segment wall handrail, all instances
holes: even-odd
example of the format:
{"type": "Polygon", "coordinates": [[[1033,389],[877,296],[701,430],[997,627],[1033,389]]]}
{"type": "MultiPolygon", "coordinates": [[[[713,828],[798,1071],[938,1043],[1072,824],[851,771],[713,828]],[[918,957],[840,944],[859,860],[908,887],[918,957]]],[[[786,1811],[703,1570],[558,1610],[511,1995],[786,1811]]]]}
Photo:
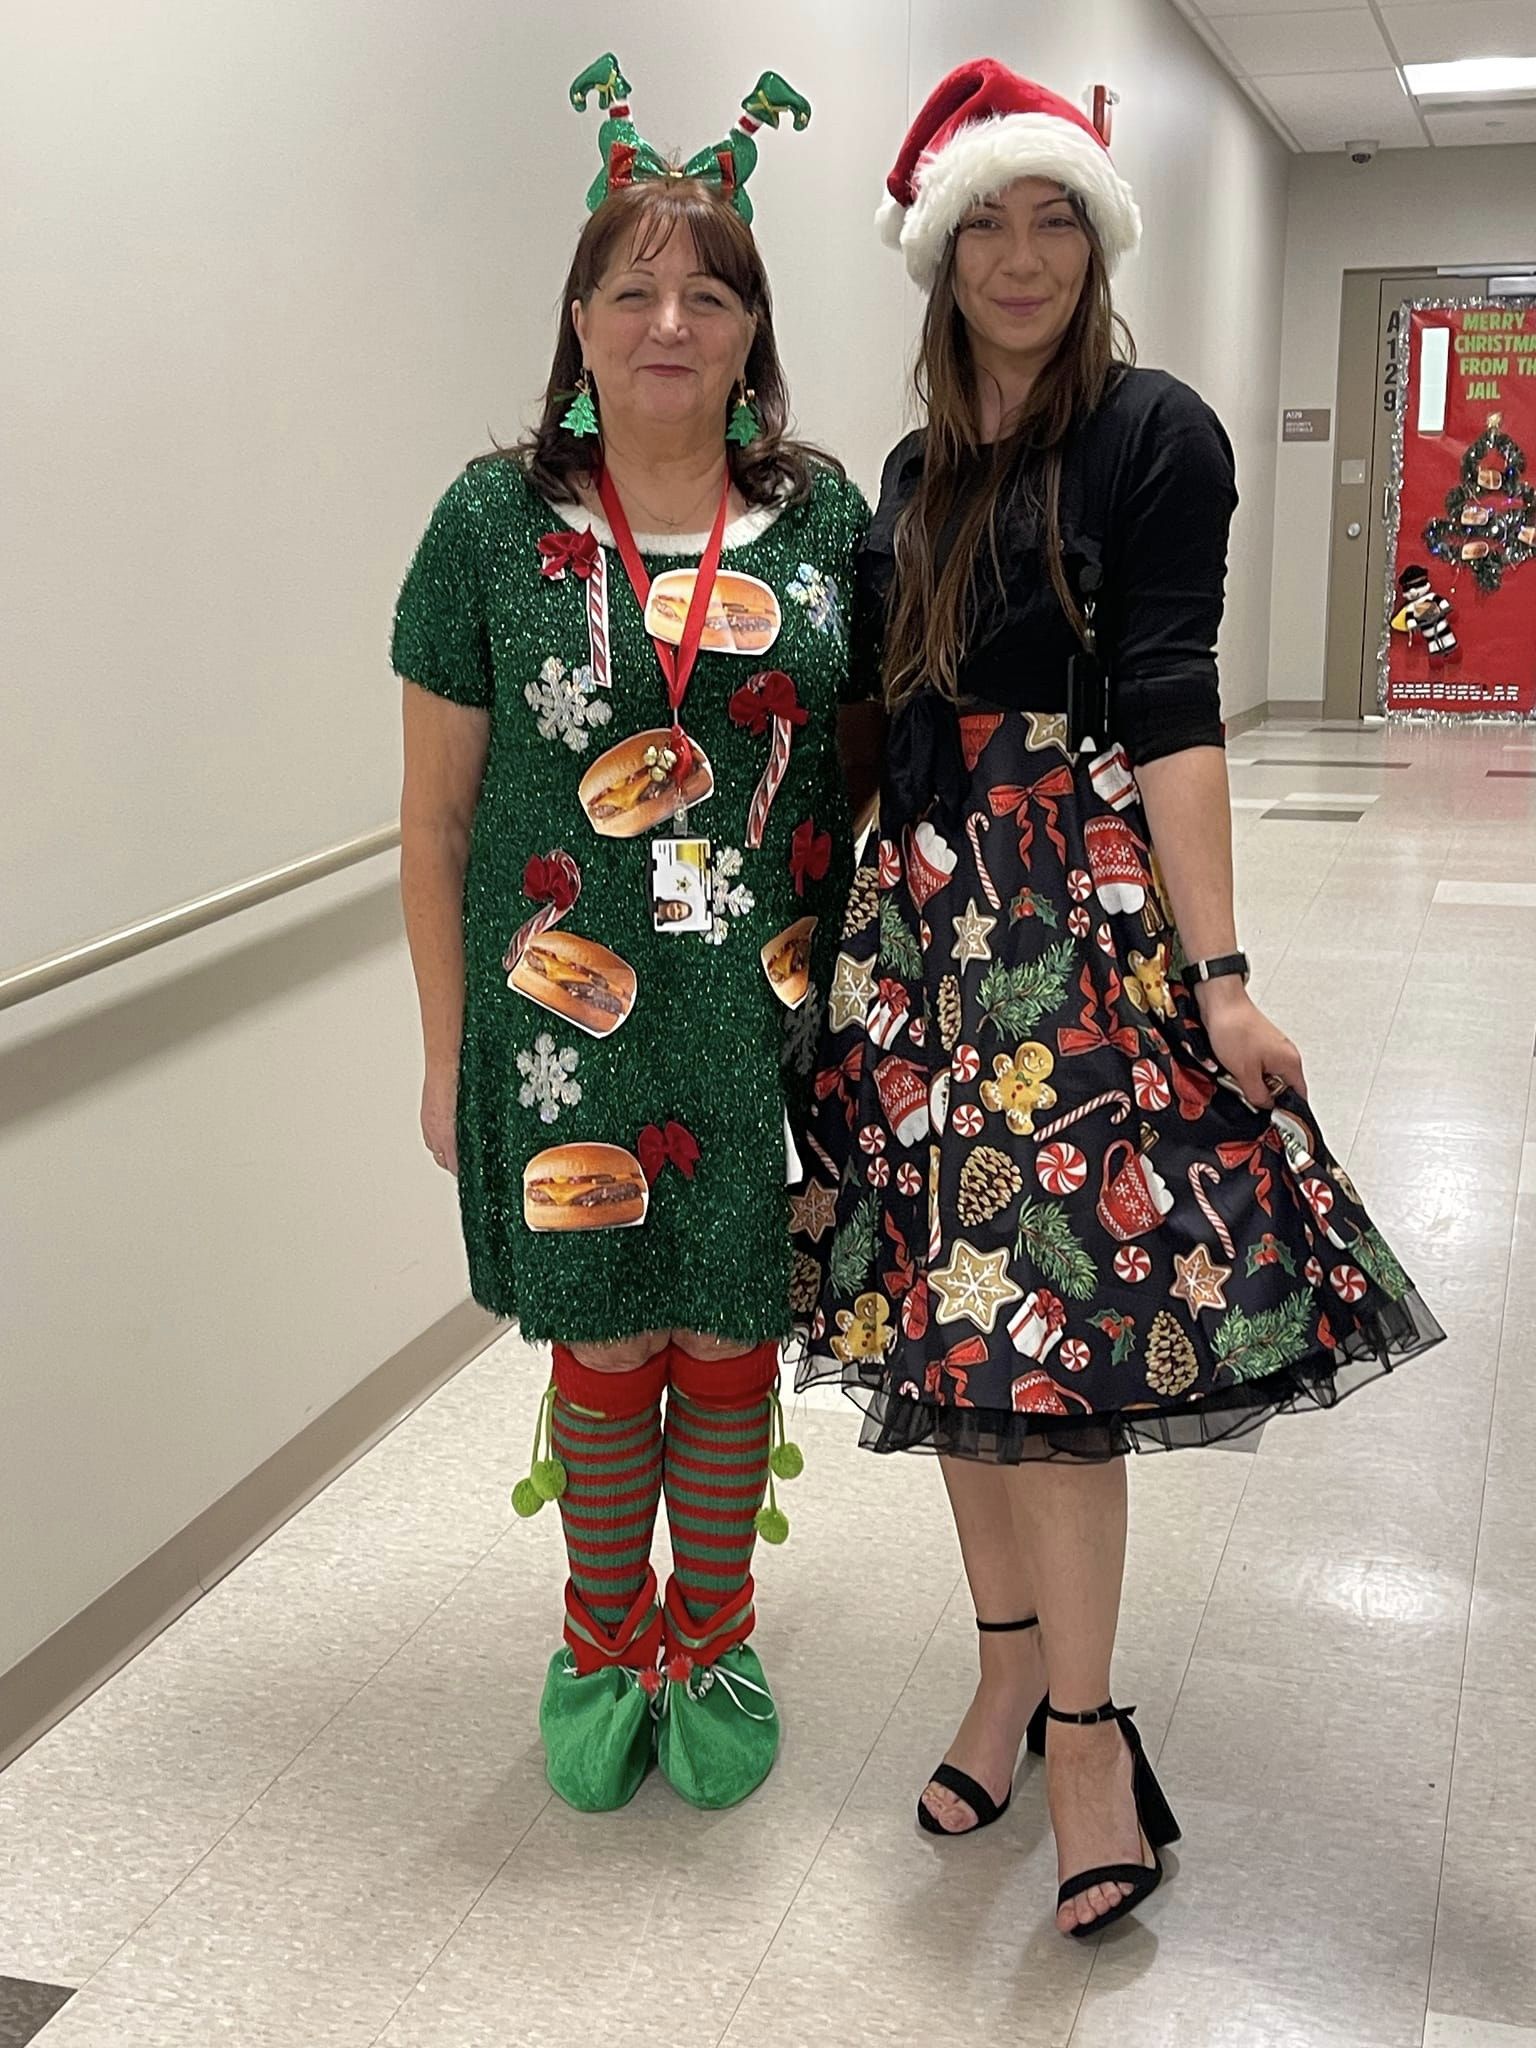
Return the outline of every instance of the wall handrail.
{"type": "Polygon", "coordinates": [[[393,823],[197,898],[0,975],[0,1011],[6,1010],[350,867],[393,849],[400,841],[400,824],[393,823]]]}

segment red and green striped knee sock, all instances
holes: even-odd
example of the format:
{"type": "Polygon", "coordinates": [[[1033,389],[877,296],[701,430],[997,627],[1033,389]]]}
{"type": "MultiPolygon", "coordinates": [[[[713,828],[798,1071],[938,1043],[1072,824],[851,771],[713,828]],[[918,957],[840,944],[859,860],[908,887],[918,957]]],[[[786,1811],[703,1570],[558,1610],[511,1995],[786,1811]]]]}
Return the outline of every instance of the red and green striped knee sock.
{"type": "Polygon", "coordinates": [[[554,1452],[566,1468],[566,1484],[559,1501],[569,1557],[568,1613],[573,1595],[585,1615],[610,1637],[618,1635],[651,1578],[650,1553],[662,1486],[661,1398],[668,1374],[669,1354],[665,1348],[643,1366],[624,1372],[596,1371],[581,1364],[564,1345],[554,1346],[552,1436],[554,1452]]]}
{"type": "Polygon", "coordinates": [[[771,1393],[778,1377],[778,1345],[769,1342],[740,1357],[698,1361],[673,1346],[665,1432],[664,1482],[675,1575],[666,1600],[670,1630],[711,1655],[746,1637],[752,1626],[750,1563],[756,1538],[756,1519],[767,1484],[772,1433],[771,1393]],[[716,1642],[716,1621],[728,1631],[716,1642]]]}

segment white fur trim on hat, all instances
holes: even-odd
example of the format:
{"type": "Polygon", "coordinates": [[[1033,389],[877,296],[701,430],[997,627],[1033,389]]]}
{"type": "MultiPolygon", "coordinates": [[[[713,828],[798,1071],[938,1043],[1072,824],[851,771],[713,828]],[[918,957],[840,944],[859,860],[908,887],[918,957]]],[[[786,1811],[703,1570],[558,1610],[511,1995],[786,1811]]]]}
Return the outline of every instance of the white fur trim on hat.
{"type": "MultiPolygon", "coordinates": [[[[916,195],[900,224],[900,244],[910,277],[927,289],[938,274],[948,239],[973,204],[998,193],[1023,176],[1054,177],[1081,200],[1102,243],[1109,272],[1140,243],[1141,217],[1129,185],[1117,174],[1106,149],[1091,135],[1057,116],[1035,113],[1006,115],[969,124],[919,167],[916,195]]],[[[884,238],[891,239],[884,205],[877,218],[884,238]]],[[[893,198],[885,202],[900,218],[902,210],[893,198]]]]}

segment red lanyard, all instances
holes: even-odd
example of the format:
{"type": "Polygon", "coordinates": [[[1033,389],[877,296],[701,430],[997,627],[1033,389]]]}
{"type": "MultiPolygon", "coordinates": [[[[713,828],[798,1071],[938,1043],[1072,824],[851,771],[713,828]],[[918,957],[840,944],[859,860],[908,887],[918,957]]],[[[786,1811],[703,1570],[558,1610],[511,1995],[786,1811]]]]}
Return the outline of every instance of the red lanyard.
{"type": "MultiPolygon", "coordinates": [[[[653,643],[666,685],[668,701],[673,716],[672,745],[678,759],[673,771],[680,781],[685,779],[692,764],[692,752],[681,730],[680,713],[701,643],[721,557],[732,482],[727,469],[716,518],[698,570],[679,647],[653,637],[653,643]]],[[[632,588],[643,615],[649,600],[651,581],[620,498],[606,471],[599,476],[599,495],[632,588]]]]}

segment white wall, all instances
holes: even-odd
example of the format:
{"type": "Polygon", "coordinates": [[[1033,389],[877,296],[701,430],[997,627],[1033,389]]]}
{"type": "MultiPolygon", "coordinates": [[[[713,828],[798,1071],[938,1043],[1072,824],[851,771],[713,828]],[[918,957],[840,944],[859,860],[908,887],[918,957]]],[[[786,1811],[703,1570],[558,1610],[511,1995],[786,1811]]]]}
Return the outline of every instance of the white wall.
{"type": "MultiPolygon", "coordinates": [[[[816,105],[808,133],[766,133],[754,190],[801,421],[871,485],[904,417],[904,359],[917,303],[870,221],[906,121],[944,67],[986,49],[1072,93],[1101,78],[1123,91],[1117,152],[1148,213],[1148,245],[1123,284],[1145,357],[1197,382],[1232,427],[1244,491],[1225,653],[1230,708],[1263,696],[1284,183],[1281,149],[1165,0],[1085,0],[1076,9],[957,0],[784,0],[749,17],[697,1],[640,11],[613,0],[558,14],[524,0],[12,0],[0,18],[0,333],[5,334],[0,559],[8,680],[0,810],[0,961],[7,965],[386,820],[397,800],[397,696],[386,667],[388,614],[399,576],[432,500],[469,454],[515,431],[548,363],[554,300],[597,160],[597,116],[568,110],[568,79],[609,46],[630,70],[641,129],[665,147],[714,140],[764,66],[780,68],[816,105]]],[[[0,1670],[28,1651],[463,1296],[453,1206],[414,1134],[417,1053],[407,968],[382,863],[0,1019],[0,1670]]],[[[521,1447],[486,1447],[510,1474],[521,1447]]]]}
{"type": "MultiPolygon", "coordinates": [[[[1280,382],[1283,407],[1335,406],[1342,280],[1345,270],[1475,264],[1510,269],[1536,263],[1536,147],[1387,151],[1366,167],[1356,167],[1340,154],[1292,158],[1280,382]]],[[[1292,444],[1280,448],[1277,480],[1269,695],[1279,698],[1320,700],[1325,694],[1326,606],[1336,445],[1292,444]]]]}

